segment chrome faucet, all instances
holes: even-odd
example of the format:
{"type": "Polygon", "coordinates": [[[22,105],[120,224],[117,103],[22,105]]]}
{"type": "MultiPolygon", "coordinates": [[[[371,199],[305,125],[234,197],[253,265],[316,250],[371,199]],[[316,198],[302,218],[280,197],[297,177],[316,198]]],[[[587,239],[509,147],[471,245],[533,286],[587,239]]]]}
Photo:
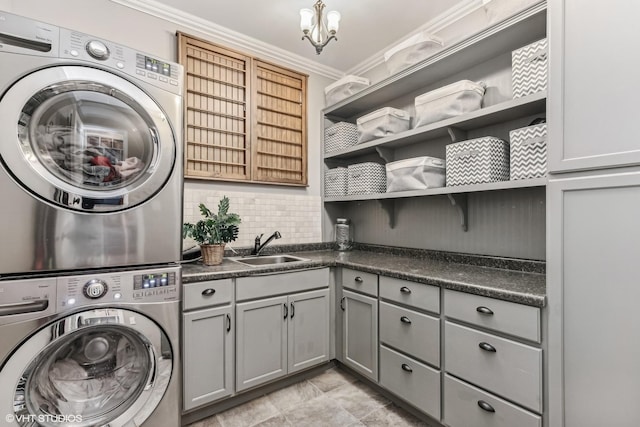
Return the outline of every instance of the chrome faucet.
{"type": "Polygon", "coordinates": [[[275,231],[265,242],[261,244],[261,239],[263,235],[263,234],[256,236],[254,244],[254,248],[251,253],[251,255],[259,256],[261,252],[272,240],[281,238],[281,233],[280,235],[279,231],[275,231]]]}

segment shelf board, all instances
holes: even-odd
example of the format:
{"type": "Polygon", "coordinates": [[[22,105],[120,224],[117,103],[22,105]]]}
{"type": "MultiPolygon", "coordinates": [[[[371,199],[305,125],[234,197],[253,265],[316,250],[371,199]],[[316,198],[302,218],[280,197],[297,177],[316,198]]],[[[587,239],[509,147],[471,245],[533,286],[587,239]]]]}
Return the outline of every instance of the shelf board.
{"type": "Polygon", "coordinates": [[[374,152],[379,147],[394,148],[444,136],[448,136],[448,129],[453,128],[465,130],[475,129],[531,115],[546,112],[546,91],[524,97],[510,100],[472,112],[413,129],[386,137],[355,145],[345,149],[333,151],[325,154],[324,159],[345,159],[355,157],[374,152]]]}
{"type": "Polygon", "coordinates": [[[521,188],[538,187],[545,187],[548,181],[546,177],[526,180],[503,181],[490,183],[438,188],[423,190],[417,190],[388,193],[379,193],[360,195],[339,196],[325,197],[323,202],[342,202],[372,200],[382,200],[442,195],[502,190],[521,188]]]}
{"type": "Polygon", "coordinates": [[[546,1],[542,1],[515,15],[506,20],[481,31],[472,36],[453,44],[423,61],[368,87],[346,99],[323,110],[325,116],[347,119],[410,93],[495,57],[546,37],[546,1]]]}

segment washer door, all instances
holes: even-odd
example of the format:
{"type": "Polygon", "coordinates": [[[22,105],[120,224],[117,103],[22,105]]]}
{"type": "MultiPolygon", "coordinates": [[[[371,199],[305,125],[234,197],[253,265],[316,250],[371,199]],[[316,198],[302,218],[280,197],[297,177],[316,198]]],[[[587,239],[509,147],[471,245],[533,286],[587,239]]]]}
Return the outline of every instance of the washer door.
{"type": "Polygon", "coordinates": [[[56,66],[31,73],[18,81],[5,92],[0,100],[0,156],[9,173],[29,192],[48,202],[74,210],[93,212],[119,211],[136,206],[152,198],[164,185],[170,176],[176,160],[176,137],[163,111],[149,95],[127,80],[106,71],[80,66],[56,66]]]}
{"type": "Polygon", "coordinates": [[[14,420],[21,426],[64,427],[140,425],[154,410],[167,389],[172,371],[172,352],[167,336],[152,320],[138,313],[122,309],[93,309],[73,314],[40,330],[21,345],[7,361],[0,371],[0,384],[7,388],[12,387],[14,420]]]}

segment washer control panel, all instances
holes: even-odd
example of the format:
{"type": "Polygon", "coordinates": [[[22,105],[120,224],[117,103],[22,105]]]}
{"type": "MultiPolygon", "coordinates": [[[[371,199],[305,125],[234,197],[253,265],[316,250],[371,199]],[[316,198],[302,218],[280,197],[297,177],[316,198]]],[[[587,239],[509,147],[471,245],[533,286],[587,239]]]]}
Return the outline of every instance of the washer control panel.
{"type": "Polygon", "coordinates": [[[163,267],[154,269],[106,272],[99,272],[77,276],[63,276],[57,278],[57,305],[58,311],[69,310],[88,305],[101,304],[146,303],[173,301],[179,300],[181,284],[180,275],[180,267],[163,267]]]}

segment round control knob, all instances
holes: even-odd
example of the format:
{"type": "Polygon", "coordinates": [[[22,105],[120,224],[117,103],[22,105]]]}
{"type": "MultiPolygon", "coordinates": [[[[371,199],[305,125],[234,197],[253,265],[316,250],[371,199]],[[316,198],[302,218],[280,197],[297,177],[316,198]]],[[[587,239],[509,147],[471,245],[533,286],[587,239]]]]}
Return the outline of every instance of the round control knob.
{"type": "Polygon", "coordinates": [[[108,290],[108,286],[104,281],[97,279],[92,279],[83,286],[83,293],[87,298],[92,299],[96,299],[100,298],[106,294],[108,290]]]}
{"type": "Polygon", "coordinates": [[[108,48],[103,42],[95,40],[89,41],[86,46],[86,49],[90,56],[96,59],[101,60],[105,60],[109,58],[110,53],[108,48]]]}

